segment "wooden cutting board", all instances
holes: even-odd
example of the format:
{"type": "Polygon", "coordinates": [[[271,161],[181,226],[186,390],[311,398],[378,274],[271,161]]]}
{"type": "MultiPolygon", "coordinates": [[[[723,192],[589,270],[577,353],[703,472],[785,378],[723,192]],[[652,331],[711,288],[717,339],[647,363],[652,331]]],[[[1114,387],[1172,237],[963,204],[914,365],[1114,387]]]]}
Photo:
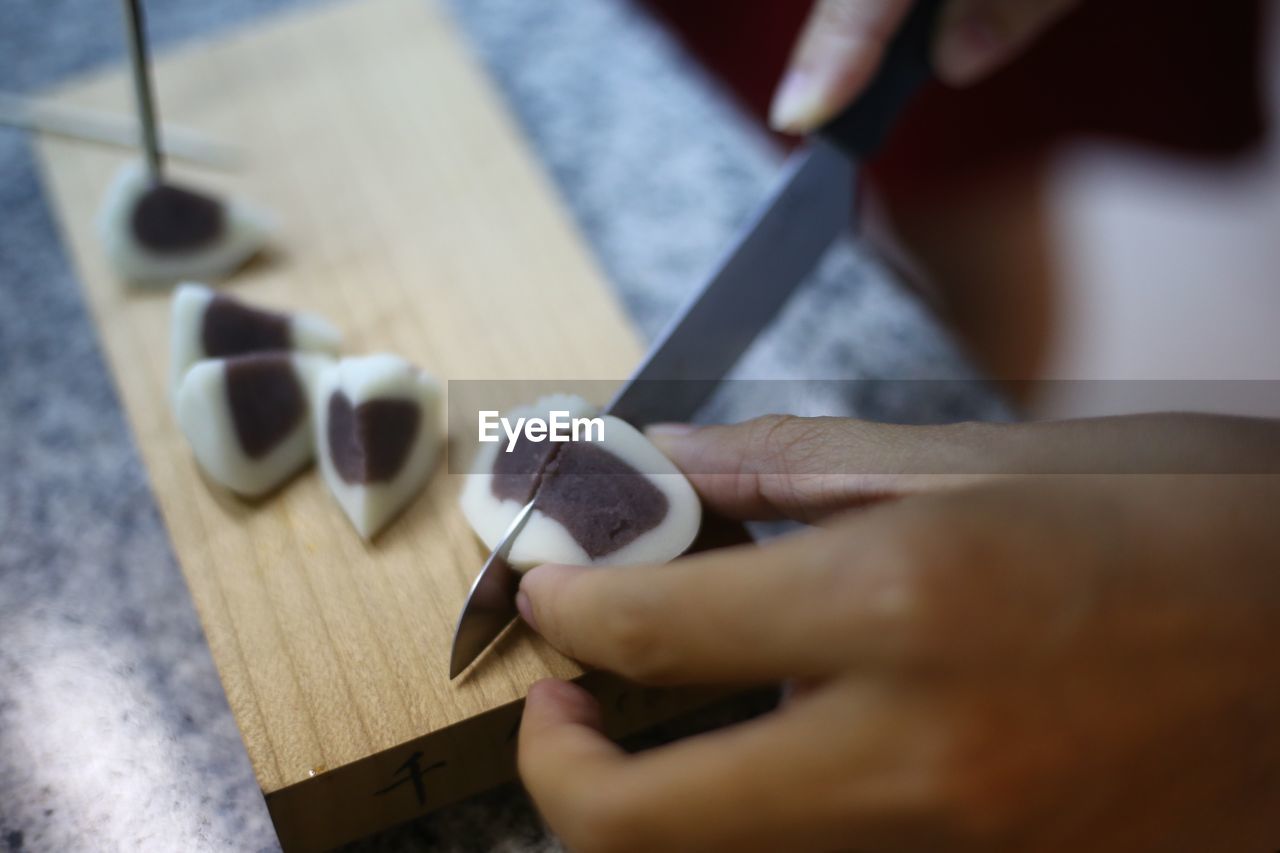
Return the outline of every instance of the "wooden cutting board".
{"type": "MultiPolygon", "coordinates": [[[[372,0],[334,4],[255,25],[243,33],[191,45],[157,60],[156,77],[162,116],[245,148],[249,165],[232,175],[173,166],[175,178],[225,194],[240,194],[278,213],[283,227],[272,252],[224,284],[228,292],[265,306],[319,311],[344,329],[347,353],[393,350],[445,379],[616,379],[629,373],[640,354],[638,340],[511,120],[442,11],[426,0],[372,0]]],[[[453,623],[484,554],[456,505],[460,479],[441,467],[420,498],[371,546],[357,536],[312,470],[263,503],[249,504],[211,487],[200,476],[167,405],[168,296],[127,289],[108,270],[93,224],[107,182],[127,157],[118,152],[54,137],[37,141],[46,184],[227,695],[284,847],[322,849],[417,815],[510,778],[519,702],[532,682],[545,676],[578,677],[582,671],[520,626],[484,662],[456,684],[446,678],[453,623]]],[[[639,691],[592,674],[584,682],[603,696],[619,733],[672,715],[705,699],[705,693],[639,691]]],[[[132,93],[123,68],[51,92],[58,101],[129,112],[132,93]]]]}

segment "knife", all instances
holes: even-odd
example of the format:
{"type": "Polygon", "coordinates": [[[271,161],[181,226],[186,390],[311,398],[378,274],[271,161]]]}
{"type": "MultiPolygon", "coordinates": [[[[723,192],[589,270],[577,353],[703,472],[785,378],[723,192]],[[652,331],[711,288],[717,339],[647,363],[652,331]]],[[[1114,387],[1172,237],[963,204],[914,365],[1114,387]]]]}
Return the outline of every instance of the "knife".
{"type": "MultiPolygon", "coordinates": [[[[902,107],[931,75],[930,49],[942,0],[918,0],[892,42],[874,80],[857,101],[789,157],[775,188],[720,261],[716,269],[663,332],[629,380],[624,383],[604,411],[639,428],[661,421],[688,421],[814,267],[836,237],[852,222],[857,163],[879,147],[902,107]]],[[[513,544],[534,511],[536,494],[515,517],[474,581],[455,630],[449,673],[455,679],[517,618],[515,598],[521,576],[507,562],[513,544]]]]}

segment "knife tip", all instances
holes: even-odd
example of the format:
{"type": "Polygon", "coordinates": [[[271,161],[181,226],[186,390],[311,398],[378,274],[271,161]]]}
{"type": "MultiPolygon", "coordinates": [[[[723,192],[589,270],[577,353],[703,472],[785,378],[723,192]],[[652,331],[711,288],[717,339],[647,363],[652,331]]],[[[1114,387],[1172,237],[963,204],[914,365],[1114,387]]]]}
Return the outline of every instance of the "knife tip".
{"type": "Polygon", "coordinates": [[[460,657],[455,650],[450,659],[449,668],[449,678],[452,682],[467,669],[468,664],[460,659],[460,657]]]}

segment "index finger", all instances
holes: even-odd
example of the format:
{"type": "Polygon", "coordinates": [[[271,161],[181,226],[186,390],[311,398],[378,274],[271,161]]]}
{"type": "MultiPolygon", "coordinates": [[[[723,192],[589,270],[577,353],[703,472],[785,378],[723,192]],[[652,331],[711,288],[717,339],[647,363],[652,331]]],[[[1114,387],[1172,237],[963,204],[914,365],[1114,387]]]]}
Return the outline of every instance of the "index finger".
{"type": "Polygon", "coordinates": [[[521,609],[529,623],[560,650],[581,661],[647,683],[752,683],[791,677],[817,678],[834,673],[847,664],[851,648],[863,656],[893,655],[901,641],[907,578],[874,528],[858,525],[839,530],[807,531],[761,545],[722,549],[686,557],[666,565],[586,568],[544,564],[526,573],[521,585],[521,609]]]}

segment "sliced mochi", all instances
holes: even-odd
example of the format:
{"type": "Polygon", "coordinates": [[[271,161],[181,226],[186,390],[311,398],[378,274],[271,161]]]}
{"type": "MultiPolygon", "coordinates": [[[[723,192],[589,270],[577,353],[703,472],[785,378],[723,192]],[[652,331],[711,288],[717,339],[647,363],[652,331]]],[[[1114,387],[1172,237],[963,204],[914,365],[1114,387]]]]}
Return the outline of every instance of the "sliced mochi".
{"type": "Polygon", "coordinates": [[[187,371],[179,387],[176,402],[177,419],[202,469],[210,478],[242,496],[260,496],[277,488],[311,460],[315,451],[310,423],[310,399],[321,372],[333,360],[321,355],[284,352],[270,352],[199,361],[187,371]]]}
{"type": "Polygon", "coordinates": [[[410,502],[426,482],[438,458],[442,442],[440,423],[441,388],[436,379],[397,356],[386,354],[341,359],[321,372],[313,405],[313,418],[321,472],[333,495],[362,537],[371,539],[410,502]]]}
{"type": "Polygon", "coordinates": [[[107,191],[98,218],[98,230],[108,258],[122,279],[144,284],[170,284],[185,279],[217,279],[229,274],[260,250],[276,227],[268,213],[237,199],[226,200],[171,182],[153,183],[141,163],[129,163],[121,169],[107,191]]]}
{"type": "MultiPolygon", "coordinates": [[[[580,431],[579,440],[559,443],[530,441],[522,437],[508,453],[506,441],[482,444],[462,492],[461,503],[465,515],[485,545],[494,549],[522,507],[537,494],[537,504],[512,547],[508,561],[519,571],[547,561],[575,565],[619,565],[670,561],[690,547],[701,524],[701,504],[685,476],[653,445],[626,421],[602,415],[603,439],[587,441],[588,430],[580,431]]],[[[569,418],[594,415],[594,409],[579,397],[552,396],[504,415],[513,426],[521,416],[549,419],[551,412],[566,412],[569,418]]]]}
{"type": "Polygon", "coordinates": [[[256,308],[197,283],[187,282],[177,288],[172,299],[171,320],[171,391],[174,395],[186,371],[197,361],[212,358],[222,358],[272,350],[297,350],[337,355],[342,341],[341,334],[328,320],[314,314],[273,312],[256,308]]]}

